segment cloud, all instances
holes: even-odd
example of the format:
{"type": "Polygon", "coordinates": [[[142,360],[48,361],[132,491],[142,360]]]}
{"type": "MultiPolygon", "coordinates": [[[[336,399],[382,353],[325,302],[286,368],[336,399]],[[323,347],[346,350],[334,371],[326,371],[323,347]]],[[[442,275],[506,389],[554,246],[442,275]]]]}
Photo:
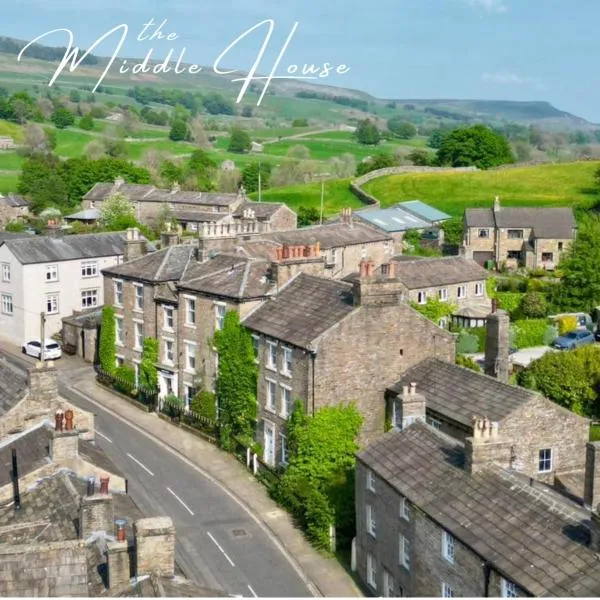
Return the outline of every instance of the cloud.
{"type": "Polygon", "coordinates": [[[508,6],[504,0],[466,0],[470,6],[480,9],[490,13],[503,13],[508,11],[508,6]]]}
{"type": "Polygon", "coordinates": [[[510,86],[526,86],[535,87],[536,89],[543,90],[548,89],[541,79],[533,77],[524,77],[511,72],[502,71],[504,72],[486,72],[481,75],[481,80],[487,83],[510,86]]]}

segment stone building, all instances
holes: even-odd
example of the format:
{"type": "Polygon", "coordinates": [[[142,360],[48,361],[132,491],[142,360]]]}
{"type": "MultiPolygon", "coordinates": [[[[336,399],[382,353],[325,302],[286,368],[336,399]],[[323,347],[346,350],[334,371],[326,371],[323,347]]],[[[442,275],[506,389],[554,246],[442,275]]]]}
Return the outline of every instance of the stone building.
{"type": "Polygon", "coordinates": [[[9,222],[22,220],[29,215],[29,204],[23,197],[11,194],[7,196],[0,194],[0,229],[4,228],[9,222]]]}
{"type": "Polygon", "coordinates": [[[492,209],[466,208],[464,222],[463,255],[467,258],[472,259],[482,265],[490,261],[498,267],[504,264],[509,268],[524,267],[536,269],[554,270],[559,263],[561,257],[571,244],[576,235],[576,225],[572,208],[507,208],[501,207],[499,198],[496,198],[492,209]]]}
{"type": "Polygon", "coordinates": [[[253,333],[259,368],[258,402],[259,406],[259,430],[256,437],[264,446],[264,460],[270,464],[286,463],[285,425],[294,401],[303,400],[308,414],[312,414],[321,407],[354,401],[364,419],[361,441],[367,443],[383,434],[385,425],[384,392],[399,372],[403,373],[426,357],[435,356],[454,361],[454,337],[423,317],[400,299],[401,285],[395,278],[375,275],[374,262],[363,260],[360,266],[360,278],[352,284],[300,273],[244,319],[243,324],[253,333]]]}
{"type": "Polygon", "coordinates": [[[158,189],[151,185],[126,184],[123,179],[118,179],[113,183],[97,183],[84,197],[82,203],[84,213],[101,210],[103,202],[116,193],[122,193],[135,205],[136,217],[139,222],[151,226],[155,224],[165,206],[172,210],[175,220],[186,230],[194,232],[202,230],[203,225],[211,225],[219,228],[220,233],[231,233],[234,238],[238,229],[253,233],[259,233],[297,228],[297,214],[282,203],[256,202],[247,198],[242,187],[237,194],[190,191],[182,191],[176,183],[171,190],[158,189]],[[226,230],[222,230],[222,226],[227,226],[226,230]]]}

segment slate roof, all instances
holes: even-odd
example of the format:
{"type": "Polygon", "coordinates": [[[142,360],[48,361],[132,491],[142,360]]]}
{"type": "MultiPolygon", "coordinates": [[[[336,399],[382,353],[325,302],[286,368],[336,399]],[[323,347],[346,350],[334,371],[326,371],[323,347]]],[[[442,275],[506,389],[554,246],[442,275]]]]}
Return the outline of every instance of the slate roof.
{"type": "Polygon", "coordinates": [[[174,214],[174,218],[181,222],[192,222],[196,223],[211,222],[217,222],[225,218],[230,216],[229,213],[221,212],[199,211],[177,211],[172,214],[174,214]]]}
{"type": "Polygon", "coordinates": [[[392,239],[390,235],[366,224],[355,222],[351,226],[338,222],[334,222],[299,229],[265,234],[261,236],[263,240],[275,241],[281,244],[300,245],[310,245],[319,242],[321,249],[325,249],[383,241],[392,239]]]}
{"type": "Polygon", "coordinates": [[[109,256],[123,255],[124,252],[126,233],[99,233],[97,234],[90,234],[68,235],[60,237],[36,236],[30,236],[26,238],[5,240],[3,244],[7,246],[21,264],[29,264],[55,262],[109,256]]]}
{"type": "Polygon", "coordinates": [[[182,277],[188,263],[194,257],[195,249],[192,245],[173,245],[121,264],[112,266],[102,270],[102,273],[115,276],[154,283],[177,281],[182,277]]]}
{"type": "Polygon", "coordinates": [[[408,289],[417,289],[485,280],[489,277],[489,272],[475,262],[462,257],[450,256],[451,257],[418,259],[413,261],[402,260],[398,261],[394,258],[396,275],[408,289]]]}
{"type": "Polygon", "coordinates": [[[279,293],[247,316],[242,323],[249,329],[302,348],[310,349],[311,343],[326,331],[354,310],[351,285],[339,281],[316,277],[301,273],[280,289],[279,293]]]}
{"type": "Polygon", "coordinates": [[[528,207],[518,208],[503,207],[498,210],[478,208],[465,210],[465,222],[468,227],[490,227],[523,229],[524,228],[533,228],[533,233],[536,238],[549,239],[569,239],[573,237],[573,231],[576,226],[573,210],[569,208],[532,208],[528,207]]]}
{"type": "Polygon", "coordinates": [[[50,439],[45,423],[41,423],[33,428],[16,435],[7,438],[0,443],[0,487],[5,485],[11,482],[12,464],[12,449],[16,450],[18,472],[20,477],[50,463],[49,455],[50,449],[50,439]]]}
{"type": "Polygon", "coordinates": [[[262,298],[271,293],[275,290],[275,285],[271,280],[270,265],[267,261],[226,254],[219,254],[203,262],[190,262],[184,276],[177,286],[180,289],[210,294],[218,296],[236,299],[249,298],[262,298]]]}
{"type": "Polygon", "coordinates": [[[32,237],[32,234],[25,232],[14,232],[0,231],[0,244],[8,240],[19,239],[23,239],[27,238],[28,239],[32,237]]]}
{"type": "Polygon", "coordinates": [[[442,527],[492,565],[503,575],[534,596],[566,596],[586,572],[591,579],[588,595],[600,596],[599,565],[596,553],[588,547],[587,513],[574,504],[568,503],[548,489],[544,491],[496,467],[492,466],[475,475],[471,475],[462,469],[464,458],[463,449],[458,443],[423,423],[415,423],[401,432],[389,432],[358,455],[359,459],[442,527]]]}
{"type": "Polygon", "coordinates": [[[401,393],[403,385],[407,385],[413,382],[417,383],[417,388],[426,398],[428,408],[471,428],[473,416],[487,417],[493,421],[500,421],[511,413],[536,397],[535,393],[520,387],[502,383],[496,379],[437,358],[428,358],[407,371],[401,380],[389,387],[392,392],[401,393]]]}
{"type": "Polygon", "coordinates": [[[83,199],[93,201],[102,201],[117,191],[128,197],[132,200],[139,200],[150,194],[155,190],[154,186],[137,184],[127,184],[125,183],[118,186],[114,183],[96,183],[92,189],[86,193],[83,199]]]}
{"type": "Polygon", "coordinates": [[[221,591],[213,590],[201,586],[180,576],[176,576],[172,578],[152,576],[145,577],[131,583],[125,587],[107,595],[111,597],[191,597],[226,597],[229,595],[221,591]]]}
{"type": "Polygon", "coordinates": [[[249,209],[253,210],[257,219],[267,219],[274,215],[278,210],[287,205],[281,203],[250,201],[245,201],[234,211],[233,216],[239,218],[243,217],[244,210],[249,209]]]}
{"type": "Polygon", "coordinates": [[[5,358],[0,361],[0,416],[5,414],[10,410],[25,396],[28,391],[28,380],[27,376],[8,363],[5,358]]]}
{"type": "Polygon", "coordinates": [[[370,208],[354,212],[354,216],[366,221],[387,232],[396,232],[420,229],[425,229],[431,227],[432,223],[429,221],[403,209],[397,205],[387,208],[370,208]]]}
{"type": "Polygon", "coordinates": [[[432,223],[435,223],[451,219],[451,216],[419,200],[412,200],[398,203],[396,206],[432,223]]]}
{"type": "Polygon", "coordinates": [[[101,211],[97,209],[93,208],[88,208],[75,213],[65,216],[65,220],[80,220],[84,221],[91,220],[95,220],[99,219],[101,215],[101,211]]]}
{"type": "Polygon", "coordinates": [[[239,198],[238,194],[191,191],[179,191],[175,192],[168,190],[161,190],[155,189],[148,196],[144,197],[144,202],[166,202],[174,204],[192,204],[227,207],[236,202],[239,198]]]}
{"type": "Polygon", "coordinates": [[[2,205],[13,208],[26,207],[28,206],[28,202],[21,196],[10,194],[8,196],[4,196],[0,194],[0,205],[2,205]]]}

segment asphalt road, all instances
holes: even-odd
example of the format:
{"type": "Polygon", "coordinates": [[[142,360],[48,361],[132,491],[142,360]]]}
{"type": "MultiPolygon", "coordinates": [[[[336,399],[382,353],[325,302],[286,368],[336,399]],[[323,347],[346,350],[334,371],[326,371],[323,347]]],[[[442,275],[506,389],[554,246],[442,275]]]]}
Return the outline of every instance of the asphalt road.
{"type": "MultiPolygon", "coordinates": [[[[114,463],[128,480],[128,491],[143,512],[149,516],[167,515],[173,519],[176,529],[176,561],[187,577],[204,586],[223,591],[231,595],[250,597],[307,597],[312,595],[301,577],[265,531],[248,512],[221,488],[179,457],[116,417],[88,401],[80,394],[67,388],[68,372],[61,369],[59,389],[61,395],[83,409],[95,413],[96,443],[114,463]]],[[[21,367],[30,366],[31,362],[25,357],[17,357],[7,354],[7,360],[21,367]]]]}

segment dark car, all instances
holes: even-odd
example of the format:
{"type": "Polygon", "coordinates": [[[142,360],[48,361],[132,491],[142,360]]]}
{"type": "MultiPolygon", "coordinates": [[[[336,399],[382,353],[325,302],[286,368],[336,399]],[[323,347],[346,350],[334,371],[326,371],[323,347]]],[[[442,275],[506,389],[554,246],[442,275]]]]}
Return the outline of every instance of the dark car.
{"type": "Polygon", "coordinates": [[[600,329],[596,329],[594,336],[596,341],[600,342],[600,329]]]}
{"type": "Polygon", "coordinates": [[[586,329],[587,330],[577,330],[569,332],[555,339],[552,345],[555,349],[564,350],[570,349],[594,343],[595,339],[594,334],[586,329]]]}

